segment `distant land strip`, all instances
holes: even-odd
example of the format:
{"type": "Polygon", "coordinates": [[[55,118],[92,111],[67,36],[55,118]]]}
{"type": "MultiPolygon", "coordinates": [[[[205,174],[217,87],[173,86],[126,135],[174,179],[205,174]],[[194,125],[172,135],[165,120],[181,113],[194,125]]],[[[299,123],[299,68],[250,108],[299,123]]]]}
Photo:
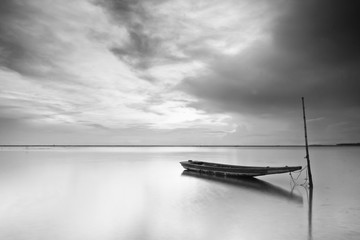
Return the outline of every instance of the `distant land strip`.
{"type": "MultiPolygon", "coordinates": [[[[1,144],[0,147],[237,147],[241,148],[254,147],[304,147],[304,145],[288,145],[284,144],[276,145],[149,145],[126,145],[120,144],[122,145],[113,144],[109,145],[93,144],[78,144],[74,145],[64,144],[21,144],[11,145],[1,144]]],[[[311,144],[308,146],[313,147],[331,147],[354,146],[360,146],[360,143],[340,143],[336,144],[311,144]]]]}

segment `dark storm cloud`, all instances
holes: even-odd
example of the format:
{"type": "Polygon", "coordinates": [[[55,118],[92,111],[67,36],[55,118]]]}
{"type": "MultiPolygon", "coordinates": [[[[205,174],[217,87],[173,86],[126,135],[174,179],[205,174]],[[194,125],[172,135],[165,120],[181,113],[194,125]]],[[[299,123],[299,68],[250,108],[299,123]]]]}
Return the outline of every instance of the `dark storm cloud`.
{"type": "Polygon", "coordinates": [[[24,12],[21,6],[14,1],[9,0],[5,0],[0,2],[0,64],[11,69],[15,69],[18,70],[18,66],[19,62],[26,54],[25,48],[25,44],[22,40],[18,38],[16,31],[13,27],[13,23],[17,18],[19,21],[23,20],[27,20],[27,16],[22,12],[24,12]]]}
{"type": "Polygon", "coordinates": [[[131,43],[124,47],[115,47],[111,48],[111,52],[112,52],[122,60],[136,68],[142,69],[146,69],[152,65],[156,55],[156,50],[159,46],[159,41],[155,38],[150,37],[143,33],[142,31],[130,30],[129,33],[131,39],[131,43]]]}
{"type": "MultiPolygon", "coordinates": [[[[0,62],[1,66],[8,68],[19,73],[31,75],[35,74],[34,69],[28,63],[41,62],[45,63],[47,61],[40,55],[38,55],[36,51],[30,47],[29,42],[30,38],[26,38],[27,27],[30,27],[31,18],[35,11],[24,4],[22,4],[18,1],[5,0],[0,2],[0,62]]],[[[30,33],[28,37],[32,36],[30,33]]]]}
{"type": "Polygon", "coordinates": [[[360,26],[359,4],[354,1],[349,2],[331,1],[292,1],[282,9],[283,13],[271,24],[270,31],[272,38],[270,42],[263,41],[255,42],[247,49],[234,57],[224,57],[212,62],[209,68],[209,74],[187,80],[179,87],[203,100],[195,105],[212,111],[225,111],[256,114],[275,114],[279,111],[294,109],[298,108],[300,96],[304,96],[311,103],[314,108],[335,109],[341,110],[347,107],[360,108],[360,97],[358,93],[360,88],[360,70],[359,58],[360,26]]]}
{"type": "Polygon", "coordinates": [[[59,78],[70,82],[73,76],[64,72],[56,62],[64,51],[68,51],[72,48],[71,44],[61,40],[55,26],[50,26],[51,21],[61,21],[50,15],[45,10],[41,10],[41,6],[34,6],[27,2],[6,0],[0,2],[0,66],[9,69],[22,75],[33,77],[33,79],[46,78],[49,80],[59,78]]]}
{"type": "Polygon", "coordinates": [[[162,50],[162,43],[163,39],[153,33],[151,28],[157,26],[151,24],[157,21],[156,16],[144,5],[149,4],[155,6],[162,3],[164,1],[153,1],[131,0],[112,0],[108,1],[104,0],[98,0],[94,2],[103,7],[110,13],[110,17],[114,22],[116,24],[125,28],[127,32],[129,40],[126,44],[111,47],[110,51],[112,52],[123,61],[127,63],[131,66],[137,69],[147,69],[158,62],[163,60],[164,58],[169,59],[174,58],[162,50]]]}
{"type": "Polygon", "coordinates": [[[119,57],[132,65],[135,65],[140,68],[146,68],[150,60],[156,53],[157,45],[159,41],[154,37],[147,33],[146,34],[146,30],[142,24],[143,23],[151,20],[151,17],[148,13],[144,8],[141,1],[122,0],[120,1],[104,1],[103,3],[110,11],[115,20],[115,21],[119,21],[118,24],[126,26],[129,35],[130,41],[126,46],[122,47],[114,47],[110,50],[119,57]]]}
{"type": "MultiPolygon", "coordinates": [[[[206,41],[210,39],[215,40],[222,38],[221,34],[215,28],[202,26],[202,25],[189,19],[178,17],[174,18],[170,13],[160,13],[155,9],[163,7],[161,5],[168,2],[164,0],[96,0],[95,2],[106,10],[109,15],[111,20],[117,25],[122,27],[126,30],[128,40],[124,43],[118,44],[109,49],[120,59],[128,64],[136,70],[140,72],[140,77],[155,81],[143,72],[154,66],[178,63],[186,63],[195,59],[208,60],[216,55],[216,50],[209,47],[206,41]],[[201,33],[195,32],[191,32],[193,27],[201,29],[201,33]]],[[[204,9],[210,5],[205,4],[204,9]]]]}
{"type": "Polygon", "coordinates": [[[360,2],[356,1],[320,0],[314,1],[310,0],[292,1],[287,13],[281,17],[275,27],[274,34],[276,43],[289,52],[303,56],[322,64],[347,64],[359,60],[360,56],[360,17],[359,13],[360,7],[360,2]]]}

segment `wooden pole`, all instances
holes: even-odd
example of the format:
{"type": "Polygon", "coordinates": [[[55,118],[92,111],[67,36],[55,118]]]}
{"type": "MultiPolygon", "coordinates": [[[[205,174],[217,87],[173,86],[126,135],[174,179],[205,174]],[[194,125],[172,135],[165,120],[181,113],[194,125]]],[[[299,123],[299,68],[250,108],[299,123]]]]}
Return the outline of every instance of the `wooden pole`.
{"type": "Polygon", "coordinates": [[[304,97],[302,97],[302,103],[303,113],[304,125],[305,137],[306,153],[307,165],[309,180],[309,187],[312,188],[313,188],[313,184],[311,170],[309,155],[308,145],[307,132],[306,120],[305,111],[304,97]]]}

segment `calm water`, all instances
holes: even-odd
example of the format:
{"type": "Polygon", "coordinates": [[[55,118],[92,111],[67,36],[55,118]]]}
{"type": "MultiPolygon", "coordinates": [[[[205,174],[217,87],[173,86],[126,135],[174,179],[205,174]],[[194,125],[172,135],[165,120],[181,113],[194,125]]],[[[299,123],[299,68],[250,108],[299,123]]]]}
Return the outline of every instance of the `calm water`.
{"type": "MultiPolygon", "coordinates": [[[[160,148],[72,148],[0,149],[0,239],[13,240],[47,240],[51,239],[76,240],[163,239],[354,239],[360,239],[360,148],[356,147],[311,148],[310,152],[314,182],[313,201],[309,198],[310,192],[300,186],[292,188],[290,175],[286,174],[260,177],[254,181],[219,178],[200,175],[191,175],[184,173],[179,161],[191,159],[246,165],[272,166],[293,165],[305,165],[305,153],[303,148],[195,148],[188,147],[160,148]]],[[[299,183],[304,181],[305,173],[298,178],[299,183]]]]}

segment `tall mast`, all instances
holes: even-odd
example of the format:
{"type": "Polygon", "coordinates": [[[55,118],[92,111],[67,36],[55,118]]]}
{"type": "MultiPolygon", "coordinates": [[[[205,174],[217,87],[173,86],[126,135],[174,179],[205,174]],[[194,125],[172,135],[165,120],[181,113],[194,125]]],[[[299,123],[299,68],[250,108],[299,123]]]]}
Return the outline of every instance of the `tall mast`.
{"type": "Polygon", "coordinates": [[[313,184],[311,171],[309,155],[308,145],[307,132],[306,120],[305,111],[304,97],[302,97],[302,103],[303,113],[304,125],[305,137],[306,153],[307,165],[309,180],[309,187],[312,188],[313,188],[313,184]]]}

